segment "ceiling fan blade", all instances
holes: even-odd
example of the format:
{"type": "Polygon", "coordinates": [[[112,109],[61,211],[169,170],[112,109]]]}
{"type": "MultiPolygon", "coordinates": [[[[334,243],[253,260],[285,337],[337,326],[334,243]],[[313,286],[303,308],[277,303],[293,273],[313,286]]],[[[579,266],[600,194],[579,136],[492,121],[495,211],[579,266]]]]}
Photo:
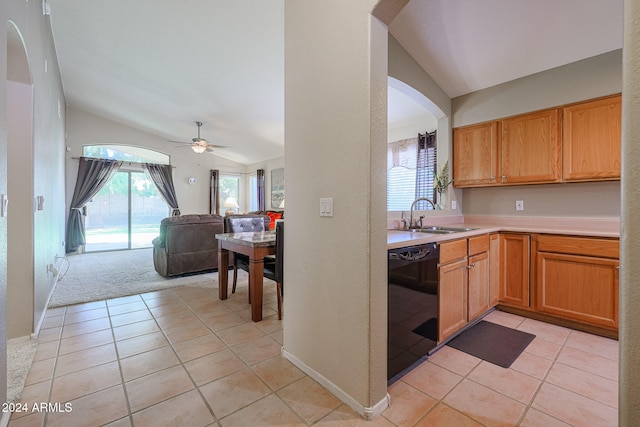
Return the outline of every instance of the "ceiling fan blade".
{"type": "Polygon", "coordinates": [[[219,145],[211,144],[207,144],[207,146],[211,148],[224,149],[229,149],[232,147],[219,145]]]}
{"type": "Polygon", "coordinates": [[[192,144],[190,142],[182,141],[168,140],[168,142],[183,144],[186,144],[188,145],[192,144]]]}

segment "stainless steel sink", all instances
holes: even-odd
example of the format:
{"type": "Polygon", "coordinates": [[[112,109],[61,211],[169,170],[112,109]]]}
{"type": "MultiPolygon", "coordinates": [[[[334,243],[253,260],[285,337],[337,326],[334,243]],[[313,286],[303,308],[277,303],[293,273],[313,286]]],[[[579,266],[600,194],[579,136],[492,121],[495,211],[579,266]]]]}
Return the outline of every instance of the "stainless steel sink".
{"type": "Polygon", "coordinates": [[[406,230],[412,232],[428,233],[437,234],[450,234],[454,233],[470,231],[474,230],[474,228],[458,227],[436,226],[429,226],[421,228],[406,230]]]}

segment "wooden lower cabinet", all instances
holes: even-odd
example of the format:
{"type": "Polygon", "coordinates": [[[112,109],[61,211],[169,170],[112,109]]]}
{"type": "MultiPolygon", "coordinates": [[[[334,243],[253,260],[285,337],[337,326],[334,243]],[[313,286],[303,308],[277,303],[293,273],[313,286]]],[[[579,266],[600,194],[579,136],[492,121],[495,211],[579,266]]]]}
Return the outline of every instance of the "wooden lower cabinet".
{"type": "Polygon", "coordinates": [[[591,325],[614,329],[618,328],[619,306],[619,265],[618,254],[619,242],[615,239],[601,239],[555,236],[538,236],[536,283],[536,311],[591,325]]]}
{"type": "Polygon", "coordinates": [[[438,314],[439,326],[439,342],[453,335],[467,324],[488,311],[490,307],[489,262],[490,258],[489,254],[490,242],[489,235],[481,235],[440,244],[439,286],[439,310],[438,314]]]}
{"type": "Polygon", "coordinates": [[[439,267],[438,316],[438,343],[452,335],[464,326],[467,322],[467,282],[468,278],[467,267],[467,259],[466,256],[460,260],[448,263],[439,267]]]}
{"type": "Polygon", "coordinates": [[[492,233],[490,236],[489,265],[489,304],[491,308],[499,303],[500,288],[500,234],[496,233],[492,233]]]}
{"type": "Polygon", "coordinates": [[[468,264],[468,320],[470,321],[478,317],[488,311],[490,307],[489,284],[489,252],[482,252],[482,253],[469,257],[468,264]]]}
{"type": "Polygon", "coordinates": [[[522,234],[500,233],[500,258],[499,263],[500,273],[499,277],[500,285],[499,299],[500,303],[526,308],[530,307],[530,281],[529,277],[530,267],[530,235],[526,234],[522,234]]]}

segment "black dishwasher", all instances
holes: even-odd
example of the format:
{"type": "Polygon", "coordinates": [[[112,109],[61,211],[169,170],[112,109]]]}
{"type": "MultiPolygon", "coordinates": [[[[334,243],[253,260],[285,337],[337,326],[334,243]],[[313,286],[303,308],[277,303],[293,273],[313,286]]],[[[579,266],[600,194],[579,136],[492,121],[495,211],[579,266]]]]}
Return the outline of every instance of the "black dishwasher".
{"type": "Polygon", "coordinates": [[[418,362],[422,361],[437,344],[438,328],[438,247],[436,242],[397,249],[389,249],[388,254],[388,378],[389,385],[418,362]]]}

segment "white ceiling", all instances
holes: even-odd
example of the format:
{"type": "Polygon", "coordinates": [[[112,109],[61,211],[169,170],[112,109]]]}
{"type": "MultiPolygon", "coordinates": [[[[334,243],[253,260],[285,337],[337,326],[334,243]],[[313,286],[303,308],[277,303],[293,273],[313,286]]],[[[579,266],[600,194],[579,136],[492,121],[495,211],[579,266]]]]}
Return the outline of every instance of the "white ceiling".
{"type": "Polygon", "coordinates": [[[204,122],[200,135],[213,144],[231,146],[230,150],[219,150],[218,155],[246,164],[282,156],[284,135],[284,17],[282,0],[196,0],[182,1],[134,0],[85,1],[79,0],[48,0],[51,6],[51,22],[67,104],[171,140],[189,141],[198,134],[194,121],[204,122]]]}
{"type": "MultiPolygon", "coordinates": [[[[188,2],[147,0],[74,1],[70,0],[48,0],[51,6],[51,21],[67,104],[168,139],[187,141],[197,135],[196,120],[204,122],[202,137],[214,144],[231,146],[230,150],[218,150],[217,155],[245,164],[255,163],[284,155],[284,0],[192,0],[188,2]]],[[[622,47],[622,0],[411,0],[389,27],[391,33],[451,98],[622,47]]],[[[418,104],[409,102],[398,91],[389,91],[389,127],[424,113],[418,104]]]]}
{"type": "Polygon", "coordinates": [[[411,0],[388,27],[391,33],[451,98],[600,54],[622,48],[623,18],[623,0],[411,0]]]}

